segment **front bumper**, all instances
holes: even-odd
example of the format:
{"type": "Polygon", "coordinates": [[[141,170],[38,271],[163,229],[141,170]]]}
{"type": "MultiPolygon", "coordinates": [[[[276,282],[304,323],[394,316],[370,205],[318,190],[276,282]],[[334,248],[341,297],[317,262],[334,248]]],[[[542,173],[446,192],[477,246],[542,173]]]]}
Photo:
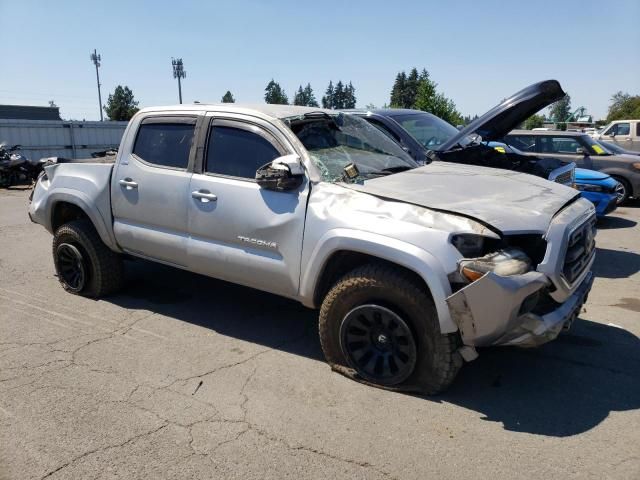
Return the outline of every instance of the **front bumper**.
{"type": "Polygon", "coordinates": [[[614,193],[606,193],[582,191],[581,195],[593,203],[596,209],[596,216],[599,217],[605,216],[615,210],[617,206],[617,195],[614,193]]]}
{"type": "Polygon", "coordinates": [[[529,272],[525,274],[503,277],[490,272],[478,280],[468,285],[449,297],[447,301],[453,321],[458,325],[464,345],[472,346],[513,345],[524,347],[531,347],[540,345],[556,338],[564,326],[569,326],[578,315],[587,297],[593,282],[593,274],[588,272],[577,287],[563,303],[556,303],[550,300],[553,308],[549,309],[549,301],[543,314],[540,305],[547,290],[552,284],[545,274],[538,272],[529,272]]]}

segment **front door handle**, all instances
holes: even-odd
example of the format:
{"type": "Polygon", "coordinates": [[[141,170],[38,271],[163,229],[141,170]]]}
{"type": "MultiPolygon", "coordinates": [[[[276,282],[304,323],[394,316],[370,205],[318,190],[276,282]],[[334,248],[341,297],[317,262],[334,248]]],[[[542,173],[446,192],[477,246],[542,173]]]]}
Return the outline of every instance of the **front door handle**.
{"type": "Polygon", "coordinates": [[[125,187],[127,191],[128,190],[137,189],[139,185],[130,178],[126,178],[124,179],[119,180],[119,184],[125,187]]]}
{"type": "Polygon", "coordinates": [[[194,199],[198,199],[203,203],[213,202],[217,201],[217,196],[209,191],[207,190],[198,190],[192,192],[192,196],[194,199]]]}

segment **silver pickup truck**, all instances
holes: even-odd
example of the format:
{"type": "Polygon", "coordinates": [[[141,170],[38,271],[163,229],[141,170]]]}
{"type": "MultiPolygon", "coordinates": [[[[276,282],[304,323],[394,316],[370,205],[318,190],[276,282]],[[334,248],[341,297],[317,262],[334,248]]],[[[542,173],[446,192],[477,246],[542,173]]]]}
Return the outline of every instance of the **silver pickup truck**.
{"type": "Polygon", "coordinates": [[[53,260],[60,283],[68,292],[97,298],[115,292],[123,285],[123,257],[144,258],[294,299],[311,308],[319,308],[320,339],[327,361],[337,371],[364,382],[392,389],[437,393],[449,386],[464,361],[477,357],[476,347],[494,345],[535,346],[555,338],[577,316],[591,288],[595,243],[595,208],[575,190],[524,173],[442,162],[418,166],[396,143],[358,116],[307,107],[264,105],[196,105],[143,109],[129,123],[114,161],[67,163],[48,166],[36,184],[29,209],[30,218],[53,233],[53,260]]]}

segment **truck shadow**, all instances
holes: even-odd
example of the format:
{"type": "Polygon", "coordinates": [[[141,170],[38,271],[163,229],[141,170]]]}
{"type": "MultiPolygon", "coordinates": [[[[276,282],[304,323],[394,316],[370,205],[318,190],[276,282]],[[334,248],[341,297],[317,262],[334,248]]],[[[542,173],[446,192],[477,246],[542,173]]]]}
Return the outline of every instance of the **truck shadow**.
{"type": "Polygon", "coordinates": [[[500,422],[506,430],[558,437],[577,435],[595,427],[612,412],[640,409],[640,385],[638,374],[640,370],[640,339],[624,329],[585,320],[577,320],[569,333],[562,334],[557,340],[536,349],[497,348],[481,350],[479,359],[463,368],[453,387],[439,399],[483,413],[485,421],[500,422]]]}
{"type": "Polygon", "coordinates": [[[619,250],[615,250],[597,247],[596,256],[596,260],[593,266],[593,272],[596,277],[608,278],[612,279],[627,278],[640,271],[640,254],[629,251],[619,250]]]}
{"type": "Polygon", "coordinates": [[[597,228],[601,230],[614,229],[634,228],[638,223],[632,220],[620,217],[614,216],[605,216],[607,217],[600,218],[597,223],[597,228]]]}
{"type": "MultiPolygon", "coordinates": [[[[495,348],[483,349],[478,360],[464,366],[453,386],[443,395],[421,398],[434,404],[451,403],[482,413],[484,421],[500,422],[506,430],[558,437],[577,435],[595,427],[612,412],[640,409],[640,339],[624,329],[579,319],[570,331],[555,341],[537,349],[495,348]]],[[[144,309],[172,318],[210,329],[220,334],[324,362],[317,333],[317,312],[306,309],[294,301],[183,271],[144,261],[127,262],[127,286],[124,294],[112,297],[110,301],[125,308],[144,309]]]]}

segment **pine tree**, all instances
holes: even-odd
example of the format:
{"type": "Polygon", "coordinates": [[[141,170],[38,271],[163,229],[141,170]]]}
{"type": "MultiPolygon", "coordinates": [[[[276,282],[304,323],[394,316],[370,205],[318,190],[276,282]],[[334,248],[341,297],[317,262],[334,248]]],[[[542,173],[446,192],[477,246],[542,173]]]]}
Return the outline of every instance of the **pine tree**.
{"type": "Polygon", "coordinates": [[[390,96],[390,104],[391,108],[401,108],[404,104],[404,100],[407,77],[404,71],[397,74],[390,96]]]}
{"type": "Polygon", "coordinates": [[[307,104],[304,92],[302,86],[300,85],[294,97],[293,105],[303,106],[307,104]]]}
{"type": "Polygon", "coordinates": [[[228,90],[222,98],[222,103],[235,103],[235,100],[231,92],[228,90]]]}
{"type": "Polygon", "coordinates": [[[335,87],[334,95],[333,100],[333,107],[331,108],[338,109],[342,109],[346,107],[344,107],[345,99],[345,93],[344,86],[341,80],[339,80],[335,87]]]}
{"type": "Polygon", "coordinates": [[[353,109],[351,108],[356,108],[356,104],[355,87],[354,88],[351,81],[350,81],[345,90],[345,97],[344,108],[353,109]]]}
{"type": "Polygon", "coordinates": [[[334,87],[332,81],[330,81],[327,89],[324,96],[323,96],[321,100],[323,108],[330,109],[334,108],[334,96],[335,92],[334,87]]]}
{"type": "Polygon", "coordinates": [[[319,106],[312,89],[310,83],[308,83],[306,87],[304,89],[304,95],[305,101],[307,106],[313,107],[317,107],[319,106]]]}
{"type": "Polygon", "coordinates": [[[405,87],[401,95],[402,99],[402,104],[404,108],[413,108],[416,100],[419,79],[419,75],[417,70],[414,66],[410,72],[406,79],[405,87]]]}
{"type": "Polygon", "coordinates": [[[266,104],[288,104],[288,98],[286,94],[279,84],[272,79],[268,84],[265,90],[265,96],[264,96],[266,104]]]}

